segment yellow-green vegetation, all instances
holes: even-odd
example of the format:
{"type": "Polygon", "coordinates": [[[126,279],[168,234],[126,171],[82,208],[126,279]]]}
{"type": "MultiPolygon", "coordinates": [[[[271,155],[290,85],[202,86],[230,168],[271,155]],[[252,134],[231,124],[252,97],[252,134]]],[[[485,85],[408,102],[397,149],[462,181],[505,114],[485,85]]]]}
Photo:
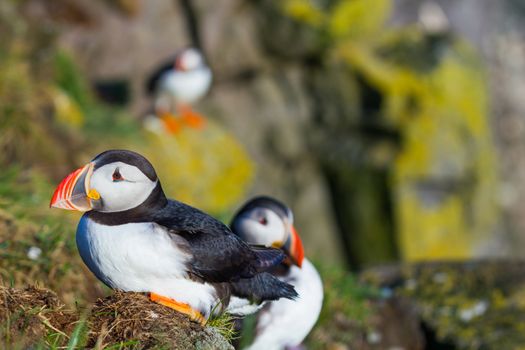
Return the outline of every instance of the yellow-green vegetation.
{"type": "MultiPolygon", "coordinates": [[[[362,0],[323,2],[304,0],[289,0],[282,3],[282,11],[296,21],[319,32],[328,48],[327,57],[333,62],[345,64],[357,76],[362,77],[378,95],[379,113],[379,125],[385,130],[394,130],[400,134],[400,144],[395,158],[388,166],[394,217],[401,256],[408,260],[444,258],[467,258],[475,256],[482,246],[493,240],[497,213],[495,199],[496,169],[494,149],[489,129],[486,84],[483,69],[475,53],[464,41],[450,33],[430,33],[417,26],[399,29],[385,29],[385,22],[390,14],[391,0],[362,0]]],[[[373,112],[362,116],[364,125],[377,123],[373,112]]],[[[378,152],[370,151],[371,156],[385,153],[382,147],[378,152]]]]}
{"type": "Polygon", "coordinates": [[[90,273],[84,269],[77,252],[74,236],[75,228],[79,215],[69,215],[63,212],[49,210],[48,205],[51,185],[44,177],[35,171],[25,170],[16,167],[12,167],[0,172],[0,276],[4,285],[23,286],[36,284],[43,285],[56,291],[62,299],[70,305],[77,303],[83,304],[88,300],[93,300],[97,297],[102,295],[102,290],[90,273]]]}

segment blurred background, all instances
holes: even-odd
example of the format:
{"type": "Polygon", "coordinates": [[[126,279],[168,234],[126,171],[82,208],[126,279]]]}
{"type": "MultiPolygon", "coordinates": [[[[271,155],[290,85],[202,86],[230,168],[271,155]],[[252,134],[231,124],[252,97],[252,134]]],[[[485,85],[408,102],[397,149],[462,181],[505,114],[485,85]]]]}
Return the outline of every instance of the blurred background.
{"type": "Polygon", "coordinates": [[[388,344],[417,349],[434,344],[456,348],[490,348],[510,338],[509,348],[525,343],[524,335],[507,333],[523,327],[525,296],[511,297],[525,279],[518,262],[525,247],[525,123],[525,4],[519,0],[282,0],[3,0],[0,5],[0,275],[7,284],[21,285],[37,282],[56,290],[66,303],[85,302],[107,293],[82,266],[73,240],[77,215],[46,209],[54,187],[65,174],[107,148],[128,148],[147,155],[157,169],[168,196],[201,208],[228,223],[235,209],[252,195],[265,194],[279,198],[293,208],[297,228],[304,241],[306,253],[321,270],[327,289],[326,307],[318,329],[309,340],[311,347],[344,346],[383,348],[388,344]],[[184,127],[175,134],[143,127],[153,104],[145,89],[149,76],[183,47],[199,47],[214,75],[210,92],[193,107],[207,120],[203,128],[184,127]],[[500,330],[498,337],[483,331],[462,333],[457,330],[490,309],[497,299],[504,310],[514,310],[512,317],[500,312],[487,327],[500,330]],[[418,302],[418,315],[399,304],[383,301],[400,286],[418,302]],[[475,276],[468,292],[453,289],[470,275],[475,276]],[[374,291],[362,285],[363,271],[373,274],[374,291]],[[415,285],[439,284],[419,299],[415,285]],[[442,266],[451,269],[445,283],[439,278],[442,266]],[[404,318],[422,332],[408,333],[404,318]],[[401,323],[395,328],[374,310],[401,323]],[[430,299],[451,310],[437,312],[430,299]],[[461,320],[463,306],[472,312],[461,320]],[[389,263],[389,270],[371,268],[389,263]],[[432,282],[416,283],[427,276],[432,282]],[[447,319],[460,315],[456,324],[447,319]],[[450,300],[439,292],[454,294],[450,300]],[[411,266],[408,272],[397,266],[411,266]],[[335,310],[344,313],[338,320],[335,310]]]}

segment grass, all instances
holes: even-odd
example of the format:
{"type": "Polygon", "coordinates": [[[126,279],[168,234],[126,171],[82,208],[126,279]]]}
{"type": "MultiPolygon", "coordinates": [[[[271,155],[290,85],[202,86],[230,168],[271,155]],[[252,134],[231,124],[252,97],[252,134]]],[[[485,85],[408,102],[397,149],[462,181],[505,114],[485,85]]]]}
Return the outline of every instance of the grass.
{"type": "Polygon", "coordinates": [[[84,345],[86,340],[87,326],[86,321],[84,320],[80,320],[69,338],[69,341],[67,345],[67,350],[71,350],[76,349],[84,345]]]}
{"type": "Polygon", "coordinates": [[[369,332],[370,317],[372,316],[374,311],[371,301],[382,297],[379,289],[363,283],[358,280],[356,275],[347,272],[338,267],[321,265],[320,272],[323,280],[324,288],[324,296],[323,307],[318,321],[314,329],[308,337],[305,343],[312,349],[324,349],[327,344],[333,344],[337,343],[346,344],[352,344],[355,339],[369,332]]]}
{"type": "Polygon", "coordinates": [[[76,302],[83,304],[87,301],[102,296],[102,288],[93,287],[94,280],[83,268],[77,252],[74,236],[75,221],[79,215],[49,209],[48,204],[53,188],[47,179],[34,169],[24,169],[14,166],[6,169],[0,173],[0,278],[13,286],[23,286],[36,283],[58,291],[63,299],[71,305],[76,302]],[[39,255],[31,257],[27,254],[31,248],[42,251],[39,255]]]}
{"type": "Polygon", "coordinates": [[[236,332],[235,325],[236,317],[226,312],[218,315],[212,315],[206,324],[206,326],[213,328],[229,342],[231,342],[238,337],[237,330],[236,332]]]}

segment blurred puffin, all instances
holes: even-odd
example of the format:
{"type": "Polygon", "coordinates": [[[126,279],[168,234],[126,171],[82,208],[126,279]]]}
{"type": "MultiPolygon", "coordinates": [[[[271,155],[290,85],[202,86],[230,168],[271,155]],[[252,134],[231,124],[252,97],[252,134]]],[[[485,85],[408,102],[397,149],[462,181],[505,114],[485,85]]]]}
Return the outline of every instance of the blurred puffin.
{"type": "MultiPolygon", "coordinates": [[[[170,132],[174,133],[178,132],[183,124],[196,128],[202,128],[205,124],[204,117],[193,111],[191,105],[195,103],[203,97],[209,90],[212,80],[212,72],[205,62],[203,55],[198,49],[189,47],[182,50],[172,59],[155,71],[148,80],[146,89],[149,95],[154,95],[154,104],[155,114],[163,121],[165,126],[170,132]],[[174,113],[180,117],[175,117],[174,113]]],[[[150,119],[148,123],[153,122],[150,119]]]]}
{"type": "Polygon", "coordinates": [[[255,338],[249,349],[273,350],[299,346],[315,324],[320,314],[323,298],[323,288],[321,278],[313,265],[304,256],[302,243],[293,225],[293,215],[291,210],[282,203],[270,197],[260,196],[249,201],[238,211],[231,223],[232,231],[248,243],[280,248],[284,251],[287,257],[281,264],[273,269],[272,273],[282,281],[293,285],[299,295],[297,299],[292,301],[283,299],[266,304],[257,316],[256,333],[255,338]]]}
{"type": "Polygon", "coordinates": [[[225,310],[234,314],[243,315],[257,311],[258,304],[268,300],[276,300],[283,297],[292,299],[298,296],[292,286],[279,280],[265,271],[278,264],[285,258],[281,250],[249,246],[220,222],[203,212],[175,200],[167,199],[154,169],[148,160],[135,152],[124,150],[109,150],[98,155],[91,162],[67,176],[58,186],[52,197],[50,206],[63,209],[85,211],[78,225],[76,236],[77,247],[84,262],[99,279],[111,288],[129,291],[149,293],[151,300],[189,315],[191,319],[204,324],[212,312],[217,313],[225,310]]]}

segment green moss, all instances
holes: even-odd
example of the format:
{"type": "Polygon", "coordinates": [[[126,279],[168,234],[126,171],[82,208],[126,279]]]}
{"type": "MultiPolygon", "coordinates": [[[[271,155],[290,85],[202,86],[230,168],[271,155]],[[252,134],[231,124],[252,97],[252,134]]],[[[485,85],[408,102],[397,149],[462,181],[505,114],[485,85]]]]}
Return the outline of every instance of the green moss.
{"type": "Polygon", "coordinates": [[[355,275],[349,273],[335,267],[325,267],[320,270],[323,279],[324,291],[323,307],[318,321],[314,329],[307,339],[306,343],[310,349],[325,349],[328,344],[355,344],[356,339],[362,338],[364,334],[369,332],[370,318],[373,314],[374,308],[371,301],[380,297],[380,291],[375,287],[365,284],[359,282],[355,275]]]}
{"type": "Polygon", "coordinates": [[[522,290],[525,283],[525,266],[522,262],[500,261],[475,261],[463,263],[432,263],[407,266],[399,270],[399,275],[395,274],[395,280],[403,282],[395,290],[395,294],[406,296],[416,304],[423,322],[434,331],[438,342],[452,344],[461,349],[517,349],[525,343],[525,307],[522,290]]]}

